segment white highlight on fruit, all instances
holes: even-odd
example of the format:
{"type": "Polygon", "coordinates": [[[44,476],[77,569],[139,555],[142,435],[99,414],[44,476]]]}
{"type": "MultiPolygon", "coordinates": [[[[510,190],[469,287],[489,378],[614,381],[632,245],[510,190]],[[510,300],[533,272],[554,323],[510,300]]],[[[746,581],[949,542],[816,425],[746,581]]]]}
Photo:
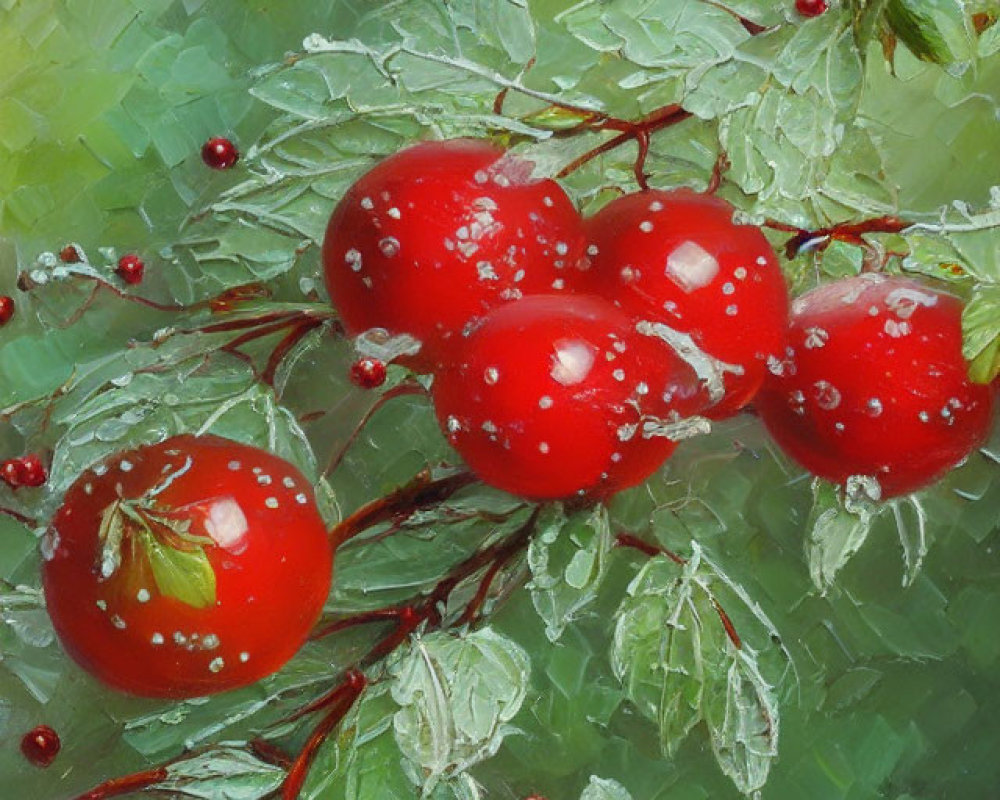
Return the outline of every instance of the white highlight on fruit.
{"type": "Polygon", "coordinates": [[[687,241],[675,249],[667,258],[665,274],[683,290],[688,293],[704,287],[711,283],[719,273],[719,264],[713,256],[696,243],[692,241],[687,241]]]}
{"type": "Polygon", "coordinates": [[[834,410],[840,405],[842,397],[840,391],[828,381],[821,380],[814,383],[815,393],[815,398],[818,406],[824,410],[834,410]]]}
{"type": "Polygon", "coordinates": [[[233,497],[227,496],[216,500],[209,506],[207,516],[204,523],[205,529],[208,534],[217,545],[235,554],[243,552],[247,546],[246,537],[248,529],[248,522],[240,505],[233,497]]]}
{"type": "Polygon", "coordinates": [[[562,339],[555,343],[555,352],[552,357],[553,364],[550,373],[552,379],[564,386],[572,386],[585,380],[592,369],[595,359],[594,350],[587,343],[577,340],[562,339]]]}
{"type": "Polygon", "coordinates": [[[804,344],[806,349],[818,349],[824,347],[830,337],[829,332],[823,328],[814,326],[806,329],[806,338],[804,344]]]}
{"type": "Polygon", "coordinates": [[[902,287],[893,290],[887,295],[884,302],[887,307],[894,312],[899,319],[907,321],[919,307],[932,307],[936,305],[938,300],[938,296],[907,287],[902,287]]]}

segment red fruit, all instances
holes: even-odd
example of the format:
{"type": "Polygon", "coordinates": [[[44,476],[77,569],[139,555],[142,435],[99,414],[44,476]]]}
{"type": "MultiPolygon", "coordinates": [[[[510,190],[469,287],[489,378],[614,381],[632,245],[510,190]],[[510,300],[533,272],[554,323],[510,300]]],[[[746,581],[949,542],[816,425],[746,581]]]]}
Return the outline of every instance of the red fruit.
{"type": "Polygon", "coordinates": [[[43,582],[49,614],[66,651],[88,672],[111,686],[137,695],[179,698],[205,695],[249,684],[279,669],[301,647],[322,609],[331,581],[332,551],[308,481],[292,465],[263,450],[215,437],[183,435],[118,455],[83,473],[68,491],[44,542],[43,582]]]}
{"type": "Polygon", "coordinates": [[[349,375],[351,382],[363,389],[375,389],[386,381],[386,365],[378,359],[366,357],[357,360],[350,366],[349,375]]]}
{"type": "Polygon", "coordinates": [[[488,484],[532,499],[555,499],[583,495],[599,498],[647,479],[673,450],[676,443],[664,437],[644,437],[643,421],[671,418],[699,390],[693,372],[658,342],[637,334],[627,316],[599,297],[539,295],[497,308],[483,319],[481,325],[455,347],[454,362],[437,373],[431,390],[437,415],[446,436],[472,470],[488,484]]]}
{"type": "Polygon", "coordinates": [[[205,142],[201,150],[201,156],[204,163],[211,168],[217,170],[227,170],[236,164],[239,158],[239,151],[230,139],[222,137],[214,137],[205,142]]]}
{"type": "Polygon", "coordinates": [[[829,5],[823,0],[796,0],[795,5],[797,12],[801,15],[807,17],[816,17],[821,15],[827,11],[829,5]]]}
{"type": "Polygon", "coordinates": [[[23,736],[20,745],[22,753],[27,760],[35,766],[44,768],[50,766],[58,754],[61,748],[61,742],[57,732],[47,725],[39,725],[23,736]]]}
{"type": "Polygon", "coordinates": [[[21,477],[22,471],[20,459],[8,459],[0,463],[0,480],[3,480],[10,488],[18,488],[21,484],[21,477]]]}
{"type": "Polygon", "coordinates": [[[725,396],[703,413],[718,420],[734,414],[751,399],[764,379],[767,359],[782,352],[788,316],[787,288],[774,251],[758,228],[732,222],[733,208],[722,199],[683,189],[672,191],[647,191],[615,199],[587,222],[592,268],[580,276],[575,285],[582,291],[609,297],[632,317],[659,323],[690,336],[704,352],[727,365],[724,377],[725,396]]]}
{"type": "Polygon", "coordinates": [[[117,265],[116,272],[124,282],[131,285],[135,285],[141,283],[144,273],[145,266],[143,261],[135,254],[127,254],[120,258],[117,265]]]}
{"type": "Polygon", "coordinates": [[[770,374],[755,404],[775,440],[793,458],[817,476],[842,484],[851,476],[862,475],[877,478],[883,499],[913,491],[934,481],[965,458],[987,435],[992,419],[992,400],[989,387],[970,382],[967,364],[962,355],[961,302],[953,296],[906,278],[866,275],[840,280],[809,292],[794,302],[787,358],[772,361],[770,374]]]}
{"type": "Polygon", "coordinates": [[[579,215],[559,185],[552,180],[532,178],[532,164],[483,141],[454,140],[416,144],[380,162],[352,186],[331,216],[323,247],[326,282],[331,298],[349,333],[355,335],[372,328],[383,328],[394,334],[410,334],[421,341],[424,349],[411,363],[426,370],[442,356],[443,348],[491,308],[524,295],[559,290],[566,275],[584,259],[584,239],[579,215]]]}
{"type": "Polygon", "coordinates": [[[29,454],[19,459],[18,470],[18,479],[19,485],[34,488],[44,485],[48,477],[46,469],[40,457],[36,454],[29,454]]]}
{"type": "Polygon", "coordinates": [[[82,259],[79,251],[76,246],[71,244],[66,246],[59,252],[59,259],[65,263],[79,263],[82,259]]]}
{"type": "Polygon", "coordinates": [[[0,325],[3,325],[10,321],[14,314],[15,310],[15,304],[13,298],[9,296],[5,295],[0,296],[0,325]]]}

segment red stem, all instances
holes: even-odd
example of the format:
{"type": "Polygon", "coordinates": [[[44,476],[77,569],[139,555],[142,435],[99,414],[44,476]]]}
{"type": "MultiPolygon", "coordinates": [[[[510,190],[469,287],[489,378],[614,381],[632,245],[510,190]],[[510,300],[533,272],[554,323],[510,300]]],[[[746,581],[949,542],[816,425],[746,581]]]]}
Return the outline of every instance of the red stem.
{"type": "Polygon", "coordinates": [[[276,346],[269,357],[261,379],[269,386],[273,386],[276,372],[282,361],[295,346],[311,331],[323,323],[319,320],[308,320],[297,324],[276,346]]]}
{"type": "Polygon", "coordinates": [[[358,686],[350,686],[339,701],[334,705],[312,732],[302,750],[298,755],[289,770],[282,788],[281,796],[282,800],[296,800],[303,786],[313,761],[320,748],[332,731],[337,727],[364,689],[365,680],[362,675],[358,686]]]}
{"type": "Polygon", "coordinates": [[[153,787],[168,778],[169,774],[166,767],[159,767],[116,778],[111,779],[78,796],[75,800],[104,800],[153,787]]]}
{"type": "Polygon", "coordinates": [[[794,259],[807,244],[813,243],[818,251],[823,251],[834,241],[840,241],[860,246],[865,246],[864,235],[872,233],[899,234],[913,224],[892,214],[857,222],[849,222],[810,231],[771,219],[765,220],[765,226],[775,230],[795,233],[784,245],[785,256],[789,259],[794,259]]]}
{"type": "Polygon", "coordinates": [[[37,525],[37,521],[29,516],[25,515],[6,507],[0,507],[0,514],[4,514],[11,517],[29,527],[34,527],[37,525]]]}
{"type": "Polygon", "coordinates": [[[429,470],[425,470],[409,483],[385,496],[361,507],[331,530],[330,537],[338,545],[376,525],[399,517],[406,518],[421,509],[441,503],[463,488],[477,482],[477,478],[470,472],[461,472],[439,479],[431,479],[429,470]]]}

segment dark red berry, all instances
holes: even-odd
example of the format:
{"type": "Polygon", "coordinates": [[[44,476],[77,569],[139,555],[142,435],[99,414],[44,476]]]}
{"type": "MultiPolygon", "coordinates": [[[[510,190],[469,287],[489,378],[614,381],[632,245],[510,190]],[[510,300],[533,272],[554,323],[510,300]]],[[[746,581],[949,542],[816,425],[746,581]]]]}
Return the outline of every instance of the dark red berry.
{"type": "Polygon", "coordinates": [[[48,477],[46,469],[40,457],[36,454],[31,454],[21,457],[19,465],[20,472],[19,479],[20,485],[28,487],[38,487],[44,485],[48,477]]]}
{"type": "Polygon", "coordinates": [[[386,365],[378,359],[367,357],[363,357],[352,364],[349,372],[350,380],[356,385],[365,389],[375,389],[386,381],[386,365]]]}
{"type": "Polygon", "coordinates": [[[208,140],[203,146],[201,152],[203,162],[212,169],[225,170],[235,165],[239,158],[239,152],[231,140],[221,137],[215,137],[208,140]]]}
{"type": "Polygon", "coordinates": [[[20,459],[9,459],[0,463],[0,480],[3,480],[6,484],[12,488],[18,488],[21,484],[21,480],[22,468],[20,459]]]}
{"type": "Polygon", "coordinates": [[[0,325],[3,325],[10,321],[14,314],[15,310],[15,306],[13,298],[4,294],[3,296],[0,296],[0,325]]]}
{"type": "Polygon", "coordinates": [[[79,251],[74,245],[70,244],[61,249],[59,255],[59,259],[65,263],[79,263],[82,259],[79,251]]]}
{"type": "Polygon", "coordinates": [[[134,285],[141,283],[144,273],[145,266],[143,261],[135,254],[127,254],[120,258],[117,265],[116,272],[123,281],[129,284],[134,285]]]}
{"type": "Polygon", "coordinates": [[[25,758],[34,765],[40,767],[48,767],[55,759],[61,748],[61,743],[58,734],[51,727],[44,725],[39,725],[24,735],[21,741],[21,750],[25,758]]]}
{"type": "Polygon", "coordinates": [[[823,0],[796,0],[795,6],[798,13],[803,16],[808,17],[816,17],[821,15],[827,11],[829,5],[823,0]]]}

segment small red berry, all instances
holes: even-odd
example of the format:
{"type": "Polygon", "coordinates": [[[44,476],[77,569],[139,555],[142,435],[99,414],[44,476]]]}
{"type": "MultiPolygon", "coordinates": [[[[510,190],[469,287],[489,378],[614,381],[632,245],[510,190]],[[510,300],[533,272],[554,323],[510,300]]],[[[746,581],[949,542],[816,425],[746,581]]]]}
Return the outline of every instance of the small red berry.
{"type": "Polygon", "coordinates": [[[798,13],[803,16],[808,17],[816,17],[821,15],[827,11],[829,5],[823,0],[796,0],[795,6],[798,13]]]}
{"type": "Polygon", "coordinates": [[[0,296],[0,325],[3,325],[10,321],[14,314],[15,310],[15,306],[13,298],[4,294],[3,296],[0,296]]]}
{"type": "Polygon", "coordinates": [[[18,488],[21,484],[21,480],[22,468],[20,459],[9,459],[0,463],[0,479],[12,488],[18,488]]]}
{"type": "Polygon", "coordinates": [[[61,743],[58,734],[51,727],[44,725],[39,725],[23,736],[20,747],[24,756],[29,762],[38,767],[49,767],[61,749],[61,743]]]}
{"type": "Polygon", "coordinates": [[[215,137],[208,140],[202,147],[201,156],[204,163],[209,167],[216,170],[226,170],[235,165],[239,158],[239,152],[231,140],[221,137],[215,137]]]}
{"type": "Polygon", "coordinates": [[[364,357],[354,362],[350,367],[349,376],[352,383],[364,389],[375,389],[386,381],[386,365],[380,360],[368,357],[364,357]]]}
{"type": "Polygon", "coordinates": [[[136,254],[127,254],[120,258],[117,265],[116,272],[124,282],[131,285],[135,285],[141,283],[144,273],[145,266],[143,261],[136,254]]]}
{"type": "Polygon", "coordinates": [[[40,457],[36,454],[30,454],[23,457],[19,460],[19,481],[20,485],[32,488],[42,486],[46,481],[48,476],[47,471],[40,457]]]}
{"type": "Polygon", "coordinates": [[[79,251],[75,245],[68,244],[59,252],[59,259],[65,263],[79,263],[82,259],[79,251]]]}

